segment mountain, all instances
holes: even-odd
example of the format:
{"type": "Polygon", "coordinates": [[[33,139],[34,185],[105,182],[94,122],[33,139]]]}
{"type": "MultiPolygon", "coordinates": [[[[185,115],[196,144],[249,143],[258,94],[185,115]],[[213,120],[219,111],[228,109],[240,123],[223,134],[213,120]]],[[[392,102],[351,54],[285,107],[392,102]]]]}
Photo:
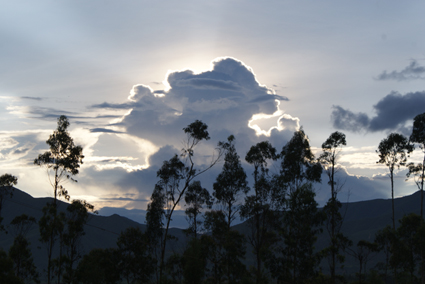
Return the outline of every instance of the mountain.
{"type": "MultiPolygon", "coordinates": [[[[359,240],[373,241],[377,231],[392,223],[391,218],[391,200],[378,199],[351,203],[343,203],[341,211],[344,216],[344,223],[341,231],[352,240],[355,246],[359,240]]],[[[108,216],[102,216],[90,214],[89,220],[85,228],[86,235],[82,239],[83,248],[85,253],[95,248],[101,248],[116,247],[116,242],[120,233],[129,227],[140,227],[142,231],[146,230],[146,225],[138,223],[127,218],[115,214],[108,216]]],[[[13,197],[5,200],[3,206],[2,215],[4,219],[2,224],[6,226],[18,215],[25,214],[32,216],[38,221],[42,214],[42,208],[53,198],[35,198],[16,188],[13,197]]],[[[411,195],[395,199],[396,219],[400,219],[403,215],[411,213],[420,214],[420,191],[411,195]]],[[[43,244],[39,242],[39,227],[35,224],[29,232],[27,237],[30,241],[35,262],[39,269],[44,267],[46,263],[46,250],[43,244]]],[[[169,252],[173,251],[182,252],[187,239],[182,230],[177,228],[171,228],[170,233],[178,238],[178,241],[170,242],[168,248],[169,252]]],[[[7,251],[13,242],[14,235],[0,233],[0,247],[7,251]]],[[[357,262],[351,257],[347,255],[345,267],[346,271],[350,273],[357,270],[357,262]]],[[[324,248],[328,243],[328,237],[325,231],[318,238],[316,245],[317,250],[324,248]]],[[[248,234],[248,229],[245,222],[232,227],[242,233],[248,234]]],[[[247,264],[253,263],[252,249],[248,247],[246,259],[247,264]]],[[[66,210],[67,203],[58,200],[58,210],[66,210]]],[[[379,259],[378,255],[367,267],[372,267],[379,259]]],[[[325,274],[327,269],[327,263],[323,262],[322,267],[325,274]]]]}

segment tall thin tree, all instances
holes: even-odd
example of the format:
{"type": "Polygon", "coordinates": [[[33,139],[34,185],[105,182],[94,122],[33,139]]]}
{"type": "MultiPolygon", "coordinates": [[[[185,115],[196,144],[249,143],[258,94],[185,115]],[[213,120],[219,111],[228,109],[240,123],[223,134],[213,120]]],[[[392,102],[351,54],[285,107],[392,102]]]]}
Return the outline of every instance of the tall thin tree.
{"type": "Polygon", "coordinates": [[[421,209],[420,214],[423,219],[423,194],[425,174],[425,113],[422,114],[418,115],[414,118],[413,128],[412,129],[412,133],[410,136],[410,142],[418,144],[423,153],[423,158],[422,163],[417,164],[416,167],[413,163],[409,163],[408,167],[410,172],[407,173],[407,177],[411,176],[412,174],[418,178],[415,182],[418,186],[418,187],[421,192],[421,209]]]}
{"type": "Polygon", "coordinates": [[[268,141],[263,141],[251,147],[246,156],[245,159],[248,163],[254,166],[254,195],[245,197],[245,203],[241,208],[241,216],[246,219],[247,219],[251,229],[251,234],[247,237],[253,248],[256,259],[256,267],[255,271],[257,284],[261,283],[263,278],[263,255],[265,248],[267,245],[267,238],[271,221],[270,214],[272,213],[270,209],[271,183],[268,173],[267,165],[268,161],[277,159],[276,150],[268,141]]]}
{"type": "Polygon", "coordinates": [[[388,137],[382,140],[379,145],[377,152],[379,156],[377,163],[383,164],[388,167],[391,184],[392,208],[392,216],[393,228],[395,231],[395,220],[394,197],[394,171],[402,166],[406,165],[406,163],[409,153],[413,151],[413,145],[409,143],[406,137],[400,134],[396,133],[390,133],[388,137]]]}
{"type": "Polygon", "coordinates": [[[334,284],[336,280],[336,263],[344,259],[340,254],[340,250],[346,246],[348,239],[341,234],[340,232],[342,225],[343,219],[340,212],[341,204],[337,198],[338,193],[341,189],[343,184],[336,181],[336,175],[339,170],[338,161],[342,147],[346,145],[346,135],[337,131],[332,133],[322,145],[322,153],[319,159],[328,177],[328,183],[331,188],[331,196],[324,208],[324,212],[328,215],[328,219],[326,228],[330,237],[330,246],[324,251],[328,254],[329,260],[329,264],[331,275],[331,280],[334,284]]]}
{"type": "Polygon", "coordinates": [[[51,216],[40,223],[40,231],[43,242],[48,242],[48,267],[47,271],[48,277],[48,284],[50,284],[51,278],[51,265],[53,249],[56,237],[59,232],[55,227],[61,227],[60,222],[57,217],[57,199],[62,196],[68,201],[70,197],[63,184],[65,180],[77,181],[72,177],[79,173],[80,166],[83,162],[82,147],[75,145],[73,140],[68,131],[68,128],[70,124],[66,116],[63,115],[58,118],[57,128],[46,142],[49,146],[49,150],[39,156],[34,160],[34,164],[40,166],[47,168],[50,181],[53,188],[54,199],[52,204],[48,204],[44,211],[45,215],[50,214],[51,216]],[[41,225],[45,226],[44,230],[41,225]]]}
{"type": "MultiPolygon", "coordinates": [[[[164,161],[162,166],[157,173],[159,180],[155,186],[154,192],[151,198],[153,206],[148,206],[148,210],[156,209],[147,217],[147,221],[157,225],[162,225],[162,217],[165,216],[165,226],[163,234],[161,234],[161,254],[159,266],[159,277],[158,281],[162,283],[166,245],[168,237],[168,232],[173,213],[175,209],[179,204],[191,182],[198,176],[213,167],[221,157],[222,151],[218,150],[218,155],[213,157],[209,165],[203,169],[197,169],[194,160],[195,147],[203,140],[209,140],[210,136],[207,130],[208,126],[201,121],[197,120],[183,129],[187,136],[186,144],[180,156],[176,155],[168,161],[164,161]]],[[[159,232],[153,226],[147,227],[159,232]]]]}
{"type": "Polygon", "coordinates": [[[239,194],[247,194],[249,190],[247,180],[247,176],[241,164],[240,158],[236,151],[234,143],[235,137],[232,135],[228,137],[228,141],[219,145],[223,148],[225,152],[224,163],[222,171],[218,176],[213,186],[214,191],[213,194],[219,204],[223,205],[227,221],[227,226],[230,231],[231,224],[235,217],[239,209],[237,205],[239,194]]]}

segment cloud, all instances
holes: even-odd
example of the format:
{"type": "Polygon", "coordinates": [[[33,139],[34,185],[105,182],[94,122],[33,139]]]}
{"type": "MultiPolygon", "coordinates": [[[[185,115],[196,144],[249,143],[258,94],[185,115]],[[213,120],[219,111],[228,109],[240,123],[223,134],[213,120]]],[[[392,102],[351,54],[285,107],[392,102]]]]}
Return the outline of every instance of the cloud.
{"type": "Polygon", "coordinates": [[[364,129],[368,127],[370,120],[368,116],[364,113],[353,113],[352,111],[343,108],[339,106],[333,106],[333,110],[331,115],[331,119],[333,122],[333,126],[337,129],[341,129],[350,131],[357,132],[364,129]]]}
{"type": "Polygon", "coordinates": [[[113,129],[99,128],[94,128],[89,130],[91,131],[89,132],[94,133],[124,133],[120,131],[111,130],[113,129]]]}
{"type": "Polygon", "coordinates": [[[236,59],[226,57],[217,59],[212,62],[210,70],[198,73],[191,70],[175,71],[169,71],[164,82],[165,89],[153,91],[151,87],[141,84],[133,86],[127,102],[120,104],[114,104],[106,102],[92,106],[92,108],[123,109],[130,110],[116,126],[124,127],[128,134],[148,140],[160,147],[171,145],[178,149],[182,148],[183,133],[182,128],[197,119],[201,120],[209,126],[210,136],[214,138],[214,142],[209,142],[212,147],[220,140],[225,140],[230,134],[250,137],[251,142],[256,143],[258,137],[254,134],[270,136],[273,127],[280,131],[286,130],[292,132],[297,129],[299,119],[284,113],[279,108],[280,102],[290,100],[285,96],[276,94],[274,90],[262,85],[258,82],[252,69],[236,59]],[[261,125],[260,120],[273,117],[273,124],[268,126],[268,128],[262,131],[248,125],[250,121],[254,119],[255,114],[256,125],[261,125]]]}
{"type": "Polygon", "coordinates": [[[378,75],[377,80],[389,80],[404,81],[406,80],[425,79],[425,68],[424,66],[420,66],[418,62],[416,60],[412,60],[410,64],[402,70],[400,71],[393,71],[388,73],[385,69],[382,73],[378,75]]]}
{"type": "Polygon", "coordinates": [[[22,99],[32,100],[39,101],[44,100],[40,97],[36,97],[24,96],[19,97],[22,99]]]}
{"type": "Polygon", "coordinates": [[[333,110],[331,116],[331,120],[335,128],[349,131],[358,132],[363,130],[373,132],[387,130],[397,130],[405,132],[409,131],[405,124],[408,121],[412,119],[417,115],[425,112],[425,91],[415,92],[411,92],[404,95],[393,91],[382,99],[375,105],[373,107],[376,114],[375,116],[371,118],[365,113],[355,113],[340,106],[333,106],[333,110]]]}

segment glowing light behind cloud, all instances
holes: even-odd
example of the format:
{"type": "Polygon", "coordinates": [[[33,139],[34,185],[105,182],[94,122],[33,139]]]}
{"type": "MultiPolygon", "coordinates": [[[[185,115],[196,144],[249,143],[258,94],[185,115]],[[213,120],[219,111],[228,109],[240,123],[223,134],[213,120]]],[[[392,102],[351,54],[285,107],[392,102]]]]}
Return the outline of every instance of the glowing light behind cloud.
{"type": "Polygon", "coordinates": [[[285,130],[288,127],[281,121],[287,120],[295,122],[295,131],[299,130],[299,118],[295,118],[288,114],[284,114],[280,107],[280,101],[275,99],[277,111],[270,115],[262,113],[254,114],[251,119],[248,123],[248,127],[249,127],[255,130],[257,136],[263,135],[269,137],[270,137],[272,130],[275,129],[279,131],[285,130]]]}

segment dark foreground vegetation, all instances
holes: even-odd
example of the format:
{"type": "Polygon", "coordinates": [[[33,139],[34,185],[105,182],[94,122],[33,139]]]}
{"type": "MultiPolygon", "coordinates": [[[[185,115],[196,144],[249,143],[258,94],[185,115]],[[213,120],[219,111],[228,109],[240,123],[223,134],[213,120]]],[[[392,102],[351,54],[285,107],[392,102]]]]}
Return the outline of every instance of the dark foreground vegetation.
{"type": "MultiPolygon", "coordinates": [[[[84,255],[82,248],[82,240],[90,213],[95,208],[83,200],[72,200],[63,185],[66,180],[74,181],[84,157],[80,146],[75,145],[67,130],[69,123],[65,115],[59,118],[57,128],[46,142],[50,149],[36,158],[33,164],[47,168],[52,186],[54,199],[44,206],[42,215],[38,220],[25,214],[15,217],[8,226],[1,225],[0,237],[6,233],[14,235],[14,240],[8,251],[0,250],[0,283],[242,283],[424,283],[425,225],[423,217],[423,192],[425,151],[425,113],[415,117],[412,134],[409,139],[397,133],[389,134],[378,146],[378,162],[388,167],[391,184],[392,202],[392,224],[377,232],[371,240],[352,240],[352,236],[343,233],[344,214],[337,196],[344,184],[337,179],[339,153],[346,144],[345,135],[339,132],[333,132],[322,145],[322,152],[318,158],[311,151],[308,138],[302,129],[294,133],[293,138],[278,152],[267,140],[253,145],[245,156],[245,161],[252,167],[253,183],[249,188],[246,175],[235,147],[235,137],[231,136],[225,141],[218,143],[217,152],[207,167],[200,168],[194,163],[196,146],[204,140],[210,139],[206,124],[196,121],[183,129],[187,136],[183,152],[164,162],[157,174],[158,178],[147,209],[145,230],[131,226],[120,234],[115,247],[92,250],[84,255]],[[394,172],[402,166],[408,166],[407,178],[413,178],[420,192],[420,214],[410,214],[403,216],[397,225],[394,201],[394,172]],[[169,231],[173,212],[185,203],[189,226],[185,231],[187,242],[178,251],[169,247],[175,237],[169,231]],[[46,264],[41,269],[35,265],[27,235],[31,227],[39,225],[39,240],[45,253],[46,264]],[[212,196],[196,178],[224,159],[222,170],[212,186],[212,196]],[[330,198],[323,209],[319,209],[312,186],[321,181],[323,171],[329,186],[330,198]],[[415,148],[413,142],[424,152],[424,161],[418,164],[407,163],[408,156],[415,148]],[[347,256],[356,259],[357,273],[348,274],[343,271],[347,256]],[[237,215],[245,220],[243,233],[232,225],[237,215]],[[58,200],[61,196],[69,202],[65,210],[58,210],[58,200]],[[279,172],[269,172],[270,164],[279,165],[279,172]],[[317,242],[320,235],[324,244],[321,249],[317,249],[317,242]],[[375,258],[379,259],[374,267],[366,266],[375,258]]],[[[13,194],[13,186],[17,184],[17,178],[9,174],[0,176],[0,225],[3,201],[13,194]]]]}

